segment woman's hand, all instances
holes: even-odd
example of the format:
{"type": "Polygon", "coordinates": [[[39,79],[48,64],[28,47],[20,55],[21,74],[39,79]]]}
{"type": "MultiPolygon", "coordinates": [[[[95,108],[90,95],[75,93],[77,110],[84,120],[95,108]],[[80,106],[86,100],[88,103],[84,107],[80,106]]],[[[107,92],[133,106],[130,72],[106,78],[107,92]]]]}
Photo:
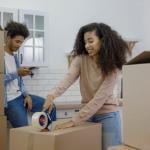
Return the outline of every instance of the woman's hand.
{"type": "Polygon", "coordinates": [[[24,107],[26,107],[30,112],[32,108],[32,100],[30,96],[29,95],[25,97],[24,102],[24,107]]]}
{"type": "Polygon", "coordinates": [[[72,122],[74,121],[69,120],[71,121],[64,122],[66,123],[61,123],[57,125],[56,125],[54,129],[57,130],[57,129],[61,129],[73,127],[76,125],[72,122]]]}
{"type": "Polygon", "coordinates": [[[43,111],[44,111],[48,110],[49,114],[51,111],[53,106],[53,102],[54,98],[52,95],[48,95],[43,106],[43,111]]]}

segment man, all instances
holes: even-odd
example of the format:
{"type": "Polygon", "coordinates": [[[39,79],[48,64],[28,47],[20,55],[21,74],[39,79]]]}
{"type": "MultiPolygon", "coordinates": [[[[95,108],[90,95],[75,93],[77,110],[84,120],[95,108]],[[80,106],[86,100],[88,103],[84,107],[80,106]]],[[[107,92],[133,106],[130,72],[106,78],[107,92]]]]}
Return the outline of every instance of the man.
{"type": "MultiPolygon", "coordinates": [[[[21,67],[20,68],[18,59],[16,55],[14,55],[14,52],[18,51],[18,50],[24,41],[29,35],[29,32],[26,26],[20,23],[15,22],[11,21],[6,25],[5,29],[7,32],[5,50],[5,58],[4,56],[5,64],[5,113],[7,117],[11,124],[14,128],[28,125],[27,116],[27,111],[35,112],[39,112],[43,110],[42,109],[44,102],[44,98],[37,96],[33,95],[29,95],[25,89],[22,78],[23,77],[31,74],[30,68],[26,67],[21,67]]],[[[56,120],[56,110],[55,106],[54,106],[50,114],[52,120],[56,120]]]]}

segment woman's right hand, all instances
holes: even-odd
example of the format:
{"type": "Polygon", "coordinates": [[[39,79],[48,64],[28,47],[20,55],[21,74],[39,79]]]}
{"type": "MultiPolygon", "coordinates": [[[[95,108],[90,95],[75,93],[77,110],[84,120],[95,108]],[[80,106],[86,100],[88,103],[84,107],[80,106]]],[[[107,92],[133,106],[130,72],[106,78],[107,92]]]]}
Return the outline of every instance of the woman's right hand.
{"type": "Polygon", "coordinates": [[[52,95],[48,95],[43,106],[43,110],[41,111],[46,111],[47,109],[50,114],[51,111],[53,106],[53,102],[54,98],[52,95]]]}

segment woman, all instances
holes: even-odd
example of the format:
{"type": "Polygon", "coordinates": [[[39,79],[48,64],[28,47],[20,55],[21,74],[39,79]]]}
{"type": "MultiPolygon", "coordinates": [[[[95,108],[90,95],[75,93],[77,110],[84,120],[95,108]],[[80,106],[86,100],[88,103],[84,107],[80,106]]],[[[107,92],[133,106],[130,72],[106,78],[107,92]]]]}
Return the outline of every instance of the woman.
{"type": "Polygon", "coordinates": [[[80,77],[80,89],[82,98],[81,102],[85,104],[85,105],[71,120],[61,124],[57,125],[56,128],[65,128],[72,127],[77,125],[81,122],[87,120],[94,122],[98,122],[102,124],[102,144],[103,150],[106,150],[109,146],[121,144],[121,135],[120,118],[118,110],[118,99],[113,95],[115,85],[117,84],[118,77],[121,71],[123,65],[126,61],[127,44],[118,34],[107,25],[102,23],[91,23],[80,28],[79,32],[78,32],[72,53],[74,57],[71,64],[69,71],[65,77],[54,89],[50,91],[47,97],[46,101],[44,105],[44,110],[48,109],[50,110],[54,99],[59,96],[63,93],[80,77]]]}

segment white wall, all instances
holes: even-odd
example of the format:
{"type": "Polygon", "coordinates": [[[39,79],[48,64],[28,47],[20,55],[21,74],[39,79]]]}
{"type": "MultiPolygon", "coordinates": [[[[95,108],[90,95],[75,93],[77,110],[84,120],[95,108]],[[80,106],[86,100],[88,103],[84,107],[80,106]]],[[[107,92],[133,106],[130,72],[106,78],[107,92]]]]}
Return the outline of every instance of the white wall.
{"type": "Polygon", "coordinates": [[[50,34],[52,34],[51,39],[52,43],[51,48],[51,54],[53,50],[53,59],[50,59],[54,62],[49,65],[53,67],[51,64],[55,64],[57,68],[61,68],[65,61],[64,56],[64,52],[72,50],[73,45],[76,34],[79,28],[83,25],[87,23],[95,21],[108,23],[110,25],[120,33],[125,39],[130,40],[137,40],[140,42],[136,46],[133,54],[136,55],[140,51],[146,49],[150,49],[150,45],[148,37],[150,35],[148,30],[149,24],[148,14],[150,13],[149,6],[150,2],[145,0],[146,1],[136,0],[75,0],[77,1],[66,0],[58,1],[60,0],[55,0],[55,2],[49,2],[50,6],[52,6],[50,10],[50,21],[51,30],[50,34]]]}
{"type": "Polygon", "coordinates": [[[135,54],[142,50],[146,49],[150,49],[150,41],[149,43],[150,35],[149,27],[150,25],[150,21],[148,15],[150,12],[149,5],[150,7],[150,0],[73,0],[31,0],[12,0],[14,1],[6,0],[0,0],[0,7],[18,8],[38,10],[47,12],[49,19],[49,25],[48,23],[49,28],[48,32],[49,38],[49,46],[48,51],[49,59],[49,68],[56,69],[62,69],[66,68],[66,63],[65,52],[69,52],[72,49],[75,37],[78,30],[82,25],[92,22],[102,22],[107,23],[119,32],[124,38],[134,40],[138,40],[140,41],[135,48],[135,54]]]}
{"type": "Polygon", "coordinates": [[[55,0],[55,2],[49,2],[51,7],[50,12],[50,26],[52,27],[50,31],[51,36],[50,41],[52,42],[51,49],[51,54],[53,50],[53,58],[51,59],[53,63],[50,63],[50,67],[56,66],[58,68],[62,68],[65,63],[64,52],[72,50],[73,45],[76,34],[78,30],[81,26],[90,22],[102,22],[107,23],[119,32],[122,36],[128,40],[138,40],[140,41],[136,48],[138,53],[139,49],[143,49],[147,46],[144,42],[148,43],[147,47],[150,46],[148,42],[146,42],[145,36],[142,29],[145,28],[144,20],[143,16],[144,16],[145,5],[148,5],[149,1],[133,0],[79,0],[73,1],[69,0],[65,0],[59,1],[60,0],[55,0]]]}
{"type": "Polygon", "coordinates": [[[6,0],[0,0],[0,7],[12,8],[16,8],[20,9],[18,8],[24,9],[28,9],[39,10],[43,11],[48,10],[48,7],[50,6],[47,5],[49,1],[50,0],[12,0],[14,1],[6,0]]]}
{"type": "MultiPolygon", "coordinates": [[[[33,80],[26,80],[27,88],[28,86],[29,91],[35,94],[46,96],[50,88],[52,88],[64,75],[65,71],[67,68],[67,61],[65,55],[65,53],[72,50],[75,38],[77,32],[81,26],[91,22],[102,22],[106,23],[110,25],[115,29],[127,40],[139,40],[139,43],[135,46],[134,51],[134,55],[145,49],[150,49],[150,31],[149,29],[150,25],[150,21],[149,17],[150,11],[149,7],[150,5],[150,0],[73,0],[11,0],[0,0],[0,7],[17,8],[25,9],[36,10],[47,12],[48,16],[48,47],[47,51],[48,63],[49,69],[43,67],[33,80]]],[[[79,100],[79,90],[78,85],[75,85],[67,94],[60,98],[64,99],[65,101],[72,99],[72,101],[79,100]]]]}

